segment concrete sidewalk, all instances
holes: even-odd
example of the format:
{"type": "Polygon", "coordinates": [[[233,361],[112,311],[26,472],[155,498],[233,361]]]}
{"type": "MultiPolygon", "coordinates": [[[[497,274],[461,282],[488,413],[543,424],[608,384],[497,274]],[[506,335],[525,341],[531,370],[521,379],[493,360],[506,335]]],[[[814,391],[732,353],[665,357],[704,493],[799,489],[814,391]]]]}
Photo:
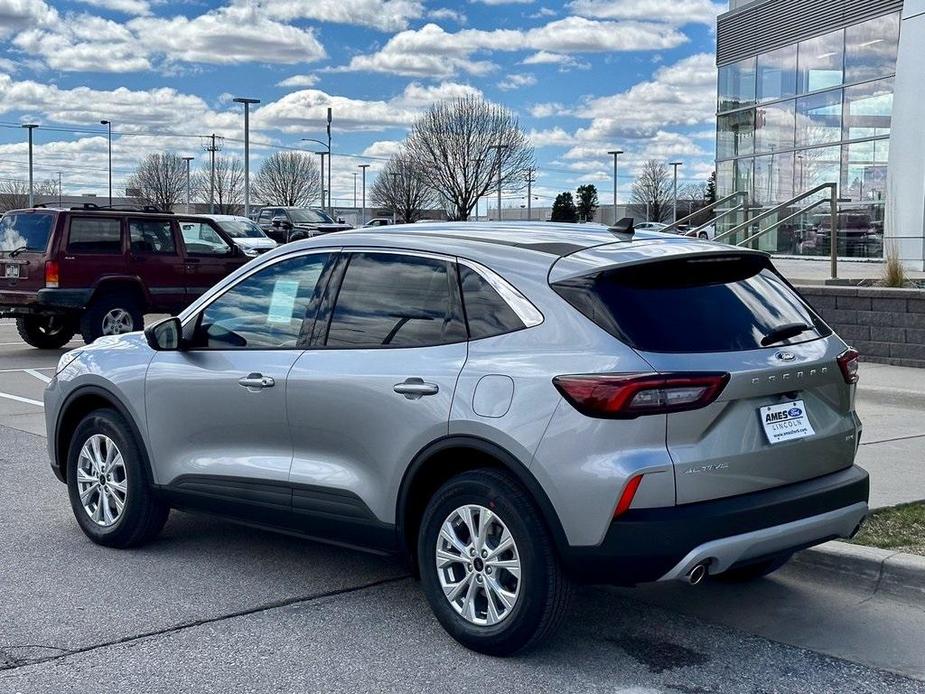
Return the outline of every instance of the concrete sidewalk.
{"type": "MultiPolygon", "coordinates": [[[[812,257],[800,258],[772,256],[772,262],[785,277],[795,284],[808,283],[812,284],[821,283],[831,278],[830,267],[830,260],[826,257],[812,257]]],[[[857,280],[875,280],[881,277],[883,270],[883,262],[874,260],[847,260],[839,259],[838,264],[838,279],[857,280]]],[[[907,278],[915,280],[925,280],[925,272],[915,271],[907,271],[907,278]]]]}

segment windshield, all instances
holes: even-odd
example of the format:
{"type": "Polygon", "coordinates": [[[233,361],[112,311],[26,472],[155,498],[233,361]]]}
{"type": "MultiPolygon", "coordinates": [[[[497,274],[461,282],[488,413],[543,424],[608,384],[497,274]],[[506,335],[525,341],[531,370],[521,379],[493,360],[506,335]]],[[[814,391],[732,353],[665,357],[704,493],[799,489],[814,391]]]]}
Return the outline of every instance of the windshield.
{"type": "Polygon", "coordinates": [[[4,215],[0,221],[0,251],[10,252],[19,249],[24,249],[34,251],[45,251],[54,219],[54,213],[15,213],[4,215]]]}
{"type": "Polygon", "coordinates": [[[223,230],[227,232],[232,238],[262,238],[265,236],[261,229],[254,222],[247,220],[223,220],[218,223],[223,230]]]}
{"type": "Polygon", "coordinates": [[[301,223],[318,224],[323,224],[334,223],[332,218],[319,210],[309,209],[292,208],[287,210],[292,222],[297,224],[301,223]]]}

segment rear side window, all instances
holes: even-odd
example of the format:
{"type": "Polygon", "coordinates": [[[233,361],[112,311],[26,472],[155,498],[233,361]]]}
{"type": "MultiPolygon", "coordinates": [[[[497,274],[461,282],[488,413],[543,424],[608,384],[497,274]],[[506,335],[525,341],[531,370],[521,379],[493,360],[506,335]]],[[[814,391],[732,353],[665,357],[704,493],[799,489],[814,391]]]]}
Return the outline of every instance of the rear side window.
{"type": "Polygon", "coordinates": [[[23,249],[31,251],[45,251],[54,220],[54,215],[50,213],[22,213],[20,214],[5,214],[0,221],[0,251],[8,252],[19,249],[23,249]]]}
{"type": "Polygon", "coordinates": [[[94,218],[72,217],[70,223],[69,239],[67,249],[68,253],[101,254],[116,254],[121,253],[121,220],[117,218],[94,218]]]}
{"type": "Polygon", "coordinates": [[[129,219],[130,246],[133,253],[148,254],[176,255],[176,247],[171,222],[164,220],[141,220],[129,219]]]}
{"type": "Polygon", "coordinates": [[[326,343],[327,347],[356,348],[420,347],[458,342],[466,339],[465,327],[454,306],[449,263],[443,260],[386,253],[357,253],[351,255],[333,310],[326,343]]]}
{"type": "Polygon", "coordinates": [[[519,330],[525,327],[524,323],[492,286],[479,273],[464,265],[458,265],[463,298],[470,339],[478,339],[502,334],[519,330]]]}
{"type": "Polygon", "coordinates": [[[608,270],[553,284],[553,289],[591,320],[610,333],[636,349],[654,352],[723,352],[759,349],[803,342],[830,335],[831,331],[771,267],[764,257],[726,255],[671,260],[608,270]],[[762,340],[783,327],[800,325],[807,328],[792,336],[763,346],[762,340]]]}

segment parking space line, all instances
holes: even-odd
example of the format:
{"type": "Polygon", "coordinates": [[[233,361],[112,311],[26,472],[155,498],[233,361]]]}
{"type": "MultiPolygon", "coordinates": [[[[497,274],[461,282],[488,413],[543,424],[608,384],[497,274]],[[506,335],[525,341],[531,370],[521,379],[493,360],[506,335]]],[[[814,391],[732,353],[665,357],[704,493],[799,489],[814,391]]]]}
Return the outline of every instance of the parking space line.
{"type": "Polygon", "coordinates": [[[49,370],[53,370],[57,367],[33,367],[32,369],[18,368],[4,369],[0,369],[0,373],[16,373],[23,372],[28,370],[39,371],[49,370]]]}
{"type": "Polygon", "coordinates": [[[0,398],[9,399],[15,401],[33,405],[44,408],[43,402],[10,394],[0,392],[0,398]]]}
{"type": "Polygon", "coordinates": [[[45,375],[39,372],[37,369],[27,368],[22,371],[45,383],[50,383],[51,377],[45,375]]]}

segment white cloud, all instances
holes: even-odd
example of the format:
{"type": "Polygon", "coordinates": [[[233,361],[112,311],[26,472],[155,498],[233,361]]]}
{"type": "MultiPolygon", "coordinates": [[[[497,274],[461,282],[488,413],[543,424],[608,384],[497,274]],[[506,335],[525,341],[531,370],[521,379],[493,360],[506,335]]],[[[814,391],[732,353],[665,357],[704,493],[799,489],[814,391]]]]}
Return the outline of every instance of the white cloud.
{"type": "Polygon", "coordinates": [[[533,145],[538,148],[552,146],[569,146],[575,143],[574,135],[569,133],[562,128],[557,126],[551,129],[541,130],[533,130],[529,131],[528,136],[533,145]]]}
{"type": "Polygon", "coordinates": [[[511,4],[530,4],[535,0],[470,0],[470,2],[475,3],[482,4],[490,6],[495,6],[511,4]]]}
{"type": "Polygon", "coordinates": [[[600,19],[623,20],[642,20],[657,18],[661,21],[679,26],[694,23],[715,26],[716,17],[727,9],[727,5],[712,2],[708,0],[573,0],[566,6],[580,16],[600,19]]]}
{"type": "Polygon", "coordinates": [[[432,23],[415,30],[406,30],[395,35],[375,54],[355,56],[348,65],[337,70],[384,72],[406,75],[446,77],[461,71],[482,76],[494,67],[490,62],[474,59],[471,54],[478,52],[532,50],[545,54],[556,53],[560,54],[671,49],[686,42],[688,37],[677,30],[655,22],[616,22],[592,20],[580,17],[570,17],[525,30],[498,29],[494,30],[467,29],[452,33],[432,23]]]}
{"type": "Polygon", "coordinates": [[[284,21],[304,19],[326,22],[366,26],[383,31],[397,31],[407,28],[410,20],[419,19],[424,15],[423,3],[417,0],[263,0],[259,2],[252,0],[234,0],[237,7],[259,7],[262,12],[274,19],[284,21]]]}
{"type": "Polygon", "coordinates": [[[0,0],[0,39],[21,30],[25,29],[36,24],[55,20],[58,16],[56,11],[40,0],[0,0]]]}
{"type": "Polygon", "coordinates": [[[545,18],[547,17],[556,16],[557,12],[549,7],[541,7],[535,12],[528,16],[532,19],[545,18]]]}
{"type": "Polygon", "coordinates": [[[378,158],[389,158],[396,154],[400,151],[402,145],[402,141],[390,140],[376,141],[364,149],[362,153],[363,157],[378,158]]]}
{"type": "Polygon", "coordinates": [[[294,75],[277,83],[276,86],[281,87],[311,87],[316,85],[320,79],[317,75],[311,74],[307,74],[303,75],[294,75]]]}
{"type": "Polygon", "coordinates": [[[132,15],[138,15],[142,16],[151,14],[150,3],[146,0],[79,0],[79,2],[101,8],[132,15]]]}
{"type": "Polygon", "coordinates": [[[465,14],[459,11],[444,7],[432,10],[427,13],[427,18],[439,21],[442,20],[447,20],[454,21],[459,24],[464,24],[467,22],[467,18],[465,14]]]}
{"type": "Polygon", "coordinates": [[[532,86],[537,83],[537,78],[531,74],[516,74],[509,74],[501,81],[496,85],[502,90],[506,91],[518,89],[523,87],[532,86]]]}

